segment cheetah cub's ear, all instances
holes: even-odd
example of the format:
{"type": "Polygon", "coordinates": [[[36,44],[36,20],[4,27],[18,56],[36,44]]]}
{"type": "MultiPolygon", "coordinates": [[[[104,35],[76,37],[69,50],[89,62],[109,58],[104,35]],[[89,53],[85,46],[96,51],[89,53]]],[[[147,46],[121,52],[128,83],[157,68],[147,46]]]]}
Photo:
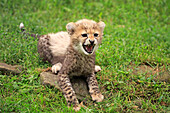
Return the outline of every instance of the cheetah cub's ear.
{"type": "Polygon", "coordinates": [[[105,27],[105,23],[101,21],[99,22],[98,23],[98,24],[101,30],[101,32],[103,32],[105,27]]]}
{"type": "Polygon", "coordinates": [[[67,24],[66,27],[67,31],[70,35],[74,33],[76,27],[75,23],[71,22],[67,24]]]}

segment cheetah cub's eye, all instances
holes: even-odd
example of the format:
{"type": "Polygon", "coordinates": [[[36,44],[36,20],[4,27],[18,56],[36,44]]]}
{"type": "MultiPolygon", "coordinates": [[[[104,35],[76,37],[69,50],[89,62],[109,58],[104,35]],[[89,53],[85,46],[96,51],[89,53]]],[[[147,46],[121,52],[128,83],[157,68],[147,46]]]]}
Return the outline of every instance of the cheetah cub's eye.
{"type": "Polygon", "coordinates": [[[98,34],[96,33],[94,33],[94,37],[98,37],[98,34]]]}
{"type": "Polygon", "coordinates": [[[84,37],[88,37],[88,34],[81,34],[83,38],[84,37]]]}

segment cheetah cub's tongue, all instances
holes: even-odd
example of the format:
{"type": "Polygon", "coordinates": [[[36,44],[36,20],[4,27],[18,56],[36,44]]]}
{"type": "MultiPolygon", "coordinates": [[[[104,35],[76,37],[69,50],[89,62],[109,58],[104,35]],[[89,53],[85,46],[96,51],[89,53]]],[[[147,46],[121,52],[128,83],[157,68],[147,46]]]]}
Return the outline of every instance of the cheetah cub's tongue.
{"type": "Polygon", "coordinates": [[[89,45],[85,45],[83,46],[86,52],[91,53],[92,53],[95,45],[93,44],[94,45],[91,44],[89,45]]]}

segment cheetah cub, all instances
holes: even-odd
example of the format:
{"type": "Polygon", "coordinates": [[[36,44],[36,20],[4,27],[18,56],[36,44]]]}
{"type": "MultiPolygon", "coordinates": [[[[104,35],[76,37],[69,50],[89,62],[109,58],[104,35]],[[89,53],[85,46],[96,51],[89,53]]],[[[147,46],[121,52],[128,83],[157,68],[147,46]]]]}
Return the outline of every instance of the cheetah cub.
{"type": "Polygon", "coordinates": [[[83,19],[76,22],[75,23],[71,22],[66,25],[67,32],[59,32],[55,34],[51,34],[45,35],[38,37],[39,38],[38,45],[38,51],[43,60],[46,60],[53,64],[52,65],[52,71],[59,74],[57,74],[58,78],[57,82],[62,91],[64,96],[66,99],[68,106],[74,105],[73,106],[74,110],[77,111],[80,109],[80,106],[74,90],[71,85],[70,80],[69,78],[73,76],[83,76],[85,77],[88,84],[89,90],[89,92],[91,96],[93,101],[101,102],[104,98],[99,89],[95,74],[95,72],[99,71],[101,70],[100,66],[95,66],[95,52],[97,49],[102,40],[102,37],[105,26],[105,22],[98,22],[98,23],[92,20],[84,19],[83,19]]]}

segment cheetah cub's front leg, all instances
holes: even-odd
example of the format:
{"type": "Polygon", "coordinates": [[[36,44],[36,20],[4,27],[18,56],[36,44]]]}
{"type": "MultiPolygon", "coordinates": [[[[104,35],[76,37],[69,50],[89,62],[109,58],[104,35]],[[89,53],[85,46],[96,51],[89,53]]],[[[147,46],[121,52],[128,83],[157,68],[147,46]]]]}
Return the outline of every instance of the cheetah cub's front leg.
{"type": "Polygon", "coordinates": [[[73,105],[73,109],[76,111],[79,111],[80,110],[80,106],[78,101],[76,97],[75,91],[73,89],[69,78],[68,75],[64,74],[59,74],[58,77],[58,81],[57,79],[58,85],[59,85],[61,89],[68,104],[68,108],[69,107],[72,105],[73,105]]]}
{"type": "Polygon", "coordinates": [[[104,99],[104,97],[100,92],[96,78],[95,74],[93,74],[89,76],[88,75],[87,80],[89,88],[89,92],[91,96],[93,101],[100,102],[104,99]]]}
{"type": "MultiPolygon", "coordinates": [[[[60,63],[58,63],[52,66],[52,72],[54,73],[58,73],[60,70],[62,66],[62,64],[60,63]]],[[[101,67],[97,65],[95,65],[95,73],[100,72],[101,71],[101,67]]]]}

